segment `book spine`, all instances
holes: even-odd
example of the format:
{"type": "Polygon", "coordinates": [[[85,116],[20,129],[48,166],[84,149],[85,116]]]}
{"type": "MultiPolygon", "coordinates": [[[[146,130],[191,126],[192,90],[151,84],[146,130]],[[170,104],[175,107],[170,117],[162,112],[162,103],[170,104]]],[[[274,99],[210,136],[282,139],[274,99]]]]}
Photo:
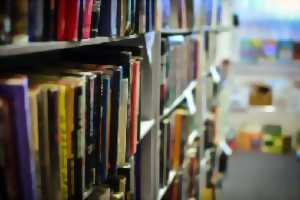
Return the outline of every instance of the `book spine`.
{"type": "Polygon", "coordinates": [[[31,150],[35,168],[35,173],[36,193],[37,199],[41,199],[41,173],[40,169],[39,150],[39,145],[38,126],[38,104],[37,100],[39,91],[35,90],[37,89],[33,89],[29,91],[30,114],[31,124],[31,139],[32,137],[31,144],[31,150]]]}
{"type": "Polygon", "coordinates": [[[139,101],[140,81],[140,63],[141,62],[137,61],[133,63],[132,68],[132,79],[131,94],[130,96],[131,100],[130,127],[130,150],[129,155],[133,155],[136,151],[138,130],[138,122],[139,101]]]}
{"type": "Polygon", "coordinates": [[[36,41],[41,41],[43,36],[43,31],[44,7],[44,0],[29,0],[29,25],[29,39],[31,42],[36,41]]]}
{"type": "Polygon", "coordinates": [[[100,170],[101,154],[101,127],[103,115],[102,109],[101,107],[102,103],[103,83],[103,75],[102,73],[97,75],[97,78],[95,84],[94,103],[94,126],[95,136],[94,140],[95,146],[95,153],[93,156],[93,161],[95,168],[95,182],[98,186],[101,182],[101,180],[99,174],[100,174],[100,170]]]}
{"type": "Polygon", "coordinates": [[[18,188],[17,180],[17,173],[16,152],[14,147],[13,149],[13,140],[11,132],[11,124],[10,117],[11,113],[9,111],[9,103],[5,99],[1,97],[0,100],[0,151],[2,155],[0,159],[1,175],[0,184],[1,182],[1,196],[4,199],[18,199],[20,194],[18,193],[20,192],[18,188]]]}
{"type": "Polygon", "coordinates": [[[11,5],[10,0],[3,0],[3,1],[0,6],[0,45],[5,44],[6,44],[10,43],[11,29],[11,15],[10,9],[11,11],[11,5]]]}
{"type": "Polygon", "coordinates": [[[59,156],[59,144],[58,137],[59,139],[59,134],[58,111],[59,113],[58,106],[58,102],[59,92],[58,90],[53,88],[48,90],[48,107],[49,115],[49,124],[48,128],[49,128],[50,158],[50,163],[52,180],[51,185],[52,183],[52,189],[53,199],[57,200],[60,199],[60,177],[59,156]]]}
{"type": "Polygon", "coordinates": [[[98,34],[98,27],[100,19],[101,2],[101,0],[94,0],[93,2],[92,13],[91,20],[91,24],[90,37],[93,38],[97,36],[98,34]]]}
{"type": "Polygon", "coordinates": [[[67,21],[66,20],[67,4],[67,0],[59,0],[57,4],[57,17],[56,21],[57,31],[57,39],[58,41],[62,41],[65,40],[66,25],[67,21]]]}
{"type": "Polygon", "coordinates": [[[119,122],[118,145],[118,158],[117,165],[120,166],[125,164],[126,152],[126,145],[127,125],[127,119],[128,113],[127,115],[128,96],[128,79],[122,79],[121,82],[120,98],[119,117],[119,122]]]}
{"type": "Polygon", "coordinates": [[[119,68],[114,69],[112,78],[111,91],[112,91],[111,96],[111,107],[110,136],[109,160],[110,162],[110,173],[115,174],[117,170],[117,161],[118,147],[119,149],[118,142],[118,134],[119,126],[118,128],[119,121],[119,117],[120,97],[120,89],[122,76],[122,67],[117,67],[119,68]]]}
{"type": "Polygon", "coordinates": [[[84,18],[84,12],[85,4],[86,0],[79,0],[79,11],[78,26],[78,31],[77,29],[78,35],[78,41],[81,41],[83,38],[83,34],[84,18]]]}
{"type": "Polygon", "coordinates": [[[44,23],[43,34],[43,38],[45,41],[49,41],[57,39],[56,38],[56,6],[57,8],[56,1],[54,0],[45,0],[44,5],[44,23]]]}
{"type": "Polygon", "coordinates": [[[65,38],[68,41],[74,41],[78,40],[78,32],[79,14],[79,9],[80,1],[78,0],[68,0],[68,6],[66,20],[69,23],[66,23],[65,38]]]}
{"type": "Polygon", "coordinates": [[[104,76],[103,83],[102,95],[100,96],[102,97],[101,104],[102,115],[101,124],[101,158],[99,166],[99,174],[102,183],[107,179],[108,161],[108,150],[109,142],[108,144],[109,130],[109,122],[108,117],[109,107],[110,79],[108,76],[104,76]]]}
{"type": "Polygon", "coordinates": [[[41,89],[41,93],[38,99],[38,118],[39,124],[38,122],[39,134],[39,154],[41,170],[41,191],[42,189],[41,198],[47,200],[48,200],[52,199],[51,195],[52,193],[51,184],[47,181],[51,179],[50,158],[49,136],[48,127],[48,99],[46,90],[41,89]]]}
{"type": "Polygon", "coordinates": [[[28,33],[28,0],[20,0],[18,1],[11,1],[12,11],[11,20],[12,18],[12,42],[18,44],[27,43],[29,39],[28,35],[27,31],[28,33]]]}
{"type": "Polygon", "coordinates": [[[72,143],[73,143],[74,163],[74,172],[75,194],[73,197],[74,199],[83,200],[84,176],[83,162],[84,158],[84,151],[83,147],[85,142],[84,135],[85,137],[85,119],[85,91],[84,87],[78,87],[75,89],[74,104],[74,131],[72,143]]]}
{"type": "Polygon", "coordinates": [[[68,154],[67,139],[67,127],[66,122],[67,124],[66,117],[66,90],[65,86],[61,86],[59,87],[58,106],[58,128],[59,133],[58,137],[59,143],[59,159],[60,177],[60,193],[61,191],[60,199],[65,200],[69,199],[68,198],[68,187],[67,182],[68,184],[67,167],[68,154]]]}
{"type": "Polygon", "coordinates": [[[87,39],[90,38],[91,24],[92,17],[93,5],[93,0],[86,0],[84,8],[83,25],[83,39],[87,39]]]}
{"type": "Polygon", "coordinates": [[[95,142],[94,123],[94,118],[93,120],[94,112],[94,104],[95,82],[95,77],[96,76],[92,75],[87,77],[88,78],[86,86],[86,119],[85,117],[86,123],[86,127],[85,138],[86,142],[85,149],[85,185],[86,189],[89,189],[95,182],[95,169],[94,162],[93,158],[95,154],[95,142]]]}
{"type": "Polygon", "coordinates": [[[12,144],[15,144],[16,152],[18,176],[18,181],[20,193],[20,196],[22,196],[22,199],[27,200],[36,199],[35,195],[34,182],[34,168],[32,164],[30,148],[30,144],[29,123],[28,118],[29,120],[29,106],[27,96],[28,98],[28,82],[24,79],[20,85],[13,86],[4,84],[0,85],[0,94],[6,98],[10,102],[13,122],[12,127],[12,134],[14,138],[15,142],[12,144]]]}

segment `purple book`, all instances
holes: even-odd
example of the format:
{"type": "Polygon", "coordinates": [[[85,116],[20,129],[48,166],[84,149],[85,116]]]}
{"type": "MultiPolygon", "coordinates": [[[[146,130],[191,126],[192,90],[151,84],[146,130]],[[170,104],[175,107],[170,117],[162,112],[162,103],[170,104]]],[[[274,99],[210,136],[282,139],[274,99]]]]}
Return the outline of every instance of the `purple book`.
{"type": "Polygon", "coordinates": [[[0,79],[0,96],[4,97],[9,103],[11,118],[12,129],[11,132],[14,139],[15,143],[12,144],[16,150],[17,166],[17,177],[20,194],[23,200],[36,200],[35,191],[34,180],[33,165],[31,157],[30,145],[29,122],[29,115],[28,94],[27,96],[28,88],[28,81],[26,77],[22,76],[13,76],[9,77],[7,76],[3,77],[3,75],[0,79]]]}

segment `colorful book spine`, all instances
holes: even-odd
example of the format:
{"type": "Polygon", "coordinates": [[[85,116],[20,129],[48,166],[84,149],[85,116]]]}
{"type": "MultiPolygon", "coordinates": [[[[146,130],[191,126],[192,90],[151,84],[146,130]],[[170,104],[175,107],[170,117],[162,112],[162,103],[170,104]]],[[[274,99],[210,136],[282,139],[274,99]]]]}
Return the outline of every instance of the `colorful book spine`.
{"type": "Polygon", "coordinates": [[[117,0],[102,0],[101,2],[100,21],[99,26],[99,30],[98,35],[103,36],[112,36],[117,34],[117,27],[116,23],[117,17],[117,0]]]}
{"type": "Polygon", "coordinates": [[[78,38],[78,33],[79,15],[79,9],[80,1],[78,0],[69,0],[68,3],[68,8],[66,12],[66,21],[69,23],[66,23],[65,32],[65,40],[72,41],[76,41],[78,38]]]}
{"type": "Polygon", "coordinates": [[[141,62],[137,61],[133,63],[132,68],[132,80],[130,100],[131,104],[130,119],[130,144],[129,155],[133,155],[136,151],[137,146],[138,124],[139,101],[140,85],[140,63],[141,62]]]}
{"type": "Polygon", "coordinates": [[[25,200],[32,200],[36,199],[35,192],[34,171],[33,173],[34,167],[32,164],[30,148],[30,138],[29,129],[29,106],[27,96],[28,98],[28,83],[27,78],[23,77],[15,77],[7,79],[3,78],[0,82],[0,95],[6,99],[10,104],[10,111],[12,115],[12,133],[14,140],[13,144],[16,150],[17,165],[18,175],[18,188],[20,191],[20,196],[25,200]]]}
{"type": "Polygon", "coordinates": [[[118,146],[118,154],[117,165],[120,166],[125,164],[126,160],[126,146],[127,126],[127,119],[128,115],[127,111],[128,99],[128,79],[122,79],[121,81],[120,98],[119,117],[119,121],[118,146]]]}
{"type": "Polygon", "coordinates": [[[67,7],[67,0],[59,0],[57,4],[57,20],[56,24],[57,28],[57,39],[58,41],[62,41],[65,40],[66,24],[67,24],[66,17],[66,13],[68,8],[67,7]]]}
{"type": "Polygon", "coordinates": [[[87,39],[90,38],[91,24],[92,17],[93,5],[93,0],[85,0],[84,10],[83,23],[83,39],[87,39]]]}
{"type": "Polygon", "coordinates": [[[59,133],[58,137],[59,143],[59,165],[60,171],[60,190],[61,192],[60,199],[65,200],[69,199],[68,198],[68,181],[67,166],[68,156],[67,135],[67,125],[66,100],[66,87],[63,85],[59,85],[58,107],[58,129],[59,133]]]}

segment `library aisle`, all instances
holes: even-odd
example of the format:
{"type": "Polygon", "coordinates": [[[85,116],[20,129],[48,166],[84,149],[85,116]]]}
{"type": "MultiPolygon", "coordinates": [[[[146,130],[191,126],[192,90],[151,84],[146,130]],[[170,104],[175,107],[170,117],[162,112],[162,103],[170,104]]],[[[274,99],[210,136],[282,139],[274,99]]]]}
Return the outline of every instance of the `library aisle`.
{"type": "Polygon", "coordinates": [[[261,200],[282,200],[286,199],[291,200],[298,200],[300,196],[300,192],[299,188],[300,184],[300,161],[293,156],[289,155],[283,155],[279,156],[275,155],[270,155],[257,152],[235,152],[229,161],[228,172],[224,180],[222,191],[220,193],[221,197],[220,200],[254,200],[252,199],[261,200]]]}

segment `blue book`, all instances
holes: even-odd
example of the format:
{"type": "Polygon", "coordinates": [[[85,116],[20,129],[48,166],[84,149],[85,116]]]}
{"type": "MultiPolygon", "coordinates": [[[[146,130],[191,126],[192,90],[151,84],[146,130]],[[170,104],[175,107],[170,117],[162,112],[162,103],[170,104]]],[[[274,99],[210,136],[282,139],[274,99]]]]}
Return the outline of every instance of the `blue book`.
{"type": "Polygon", "coordinates": [[[100,20],[98,34],[100,36],[113,36],[117,35],[117,0],[102,0],[101,4],[100,13],[100,20]]]}
{"type": "Polygon", "coordinates": [[[30,0],[29,3],[29,26],[29,40],[33,42],[34,41],[41,41],[43,38],[43,33],[44,15],[44,0],[30,0]]]}

